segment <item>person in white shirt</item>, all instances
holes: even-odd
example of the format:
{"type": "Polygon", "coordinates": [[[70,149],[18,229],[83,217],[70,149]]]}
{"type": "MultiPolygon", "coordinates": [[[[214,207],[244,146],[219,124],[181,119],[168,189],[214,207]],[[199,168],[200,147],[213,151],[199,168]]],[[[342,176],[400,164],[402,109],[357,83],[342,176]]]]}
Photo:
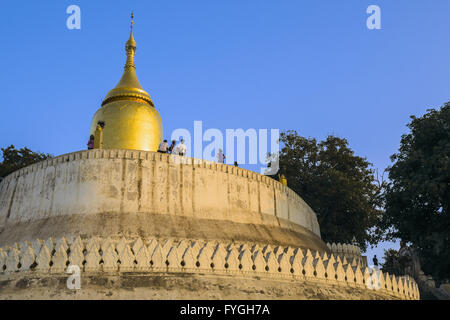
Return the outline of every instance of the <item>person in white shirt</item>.
{"type": "Polygon", "coordinates": [[[167,140],[163,140],[165,141],[161,142],[158,148],[158,152],[163,153],[167,153],[168,151],[169,146],[168,145],[167,140]]]}
{"type": "Polygon", "coordinates": [[[184,143],[184,139],[181,139],[181,141],[179,145],[175,146],[173,153],[174,154],[181,156],[185,156],[186,154],[187,148],[185,144],[184,143]]]}
{"type": "Polygon", "coordinates": [[[218,159],[218,163],[222,163],[223,164],[225,160],[226,156],[223,153],[222,149],[219,149],[218,154],[217,152],[216,156],[218,159]]]}

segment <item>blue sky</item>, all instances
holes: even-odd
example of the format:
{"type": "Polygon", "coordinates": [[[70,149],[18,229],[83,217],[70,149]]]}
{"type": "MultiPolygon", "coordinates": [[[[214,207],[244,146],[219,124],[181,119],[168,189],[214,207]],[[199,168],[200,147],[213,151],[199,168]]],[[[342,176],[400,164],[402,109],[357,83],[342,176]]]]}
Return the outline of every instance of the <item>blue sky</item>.
{"type": "MultiPolygon", "coordinates": [[[[203,128],[242,128],[295,129],[302,135],[324,139],[329,133],[346,138],[357,154],[365,157],[381,170],[390,164],[389,156],[397,151],[401,135],[405,132],[410,115],[422,115],[428,108],[440,106],[450,99],[450,19],[450,0],[398,0],[394,1],[336,0],[285,1],[264,0],[191,1],[171,0],[137,1],[15,1],[3,0],[0,13],[0,31],[2,42],[0,83],[1,103],[0,147],[12,144],[58,155],[86,148],[91,119],[107,92],[114,87],[120,78],[125,60],[124,45],[129,33],[129,14],[132,9],[135,14],[135,36],[138,46],[136,60],[137,73],[142,85],[150,94],[162,118],[165,138],[176,128],[193,129],[193,120],[203,120],[203,128]],[[381,7],[382,30],[367,30],[366,25],[366,8],[373,3],[381,7]],[[66,8],[73,3],[81,7],[81,30],[67,30],[66,25],[66,8]]],[[[382,246],[369,252],[382,256],[382,246]]]]}

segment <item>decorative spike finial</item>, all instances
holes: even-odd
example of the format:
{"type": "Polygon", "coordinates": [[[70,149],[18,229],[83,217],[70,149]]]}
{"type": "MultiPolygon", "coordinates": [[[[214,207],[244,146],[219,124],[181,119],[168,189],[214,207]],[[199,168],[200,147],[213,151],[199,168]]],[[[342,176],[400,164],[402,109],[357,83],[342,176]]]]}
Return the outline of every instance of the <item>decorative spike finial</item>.
{"type": "Polygon", "coordinates": [[[125,47],[127,54],[127,61],[124,69],[131,68],[129,67],[134,68],[134,56],[136,49],[136,43],[133,36],[134,15],[132,11],[131,14],[131,25],[130,36],[127,42],[125,47]]]}

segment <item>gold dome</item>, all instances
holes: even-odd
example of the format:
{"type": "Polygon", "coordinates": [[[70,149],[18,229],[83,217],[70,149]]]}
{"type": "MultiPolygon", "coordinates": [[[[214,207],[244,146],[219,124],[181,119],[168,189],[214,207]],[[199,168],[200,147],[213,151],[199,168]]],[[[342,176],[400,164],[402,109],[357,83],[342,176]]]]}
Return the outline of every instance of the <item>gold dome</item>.
{"type": "Polygon", "coordinates": [[[160,115],[156,110],[150,96],[142,87],[137,77],[135,69],[134,57],[136,52],[137,46],[133,36],[133,21],[132,19],[130,36],[126,44],[125,48],[127,56],[123,74],[119,82],[113,90],[109,91],[102,103],[102,107],[95,114],[91,124],[90,134],[94,134],[99,122],[104,122],[104,127],[102,131],[103,139],[102,148],[107,149],[130,149],[152,151],[156,151],[158,146],[162,139],[162,125],[160,115]]]}

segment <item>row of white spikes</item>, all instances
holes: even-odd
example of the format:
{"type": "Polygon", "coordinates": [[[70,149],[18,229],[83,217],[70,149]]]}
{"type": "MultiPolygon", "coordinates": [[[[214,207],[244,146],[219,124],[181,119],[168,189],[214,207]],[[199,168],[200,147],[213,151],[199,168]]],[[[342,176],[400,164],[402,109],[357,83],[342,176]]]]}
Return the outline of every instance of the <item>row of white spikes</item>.
{"type": "Polygon", "coordinates": [[[342,258],[338,255],[287,246],[276,246],[245,243],[241,244],[216,241],[157,239],[146,240],[139,238],[130,241],[124,238],[114,240],[110,238],[102,239],[94,237],[83,241],[79,236],[69,243],[64,237],[55,241],[51,238],[44,241],[38,239],[31,242],[24,242],[0,248],[0,272],[28,271],[61,273],[66,271],[68,265],[78,265],[83,271],[124,272],[136,271],[141,272],[205,272],[235,274],[256,274],[271,277],[289,277],[311,281],[326,281],[334,284],[349,285],[369,289],[379,289],[388,294],[404,299],[419,299],[418,285],[408,277],[397,277],[370,269],[362,266],[360,259],[353,258],[349,262],[346,257],[342,258]]]}
{"type": "Polygon", "coordinates": [[[328,243],[327,244],[328,248],[330,249],[332,253],[339,253],[357,255],[361,255],[361,251],[359,247],[354,245],[349,244],[333,243],[332,244],[328,243]]]}

